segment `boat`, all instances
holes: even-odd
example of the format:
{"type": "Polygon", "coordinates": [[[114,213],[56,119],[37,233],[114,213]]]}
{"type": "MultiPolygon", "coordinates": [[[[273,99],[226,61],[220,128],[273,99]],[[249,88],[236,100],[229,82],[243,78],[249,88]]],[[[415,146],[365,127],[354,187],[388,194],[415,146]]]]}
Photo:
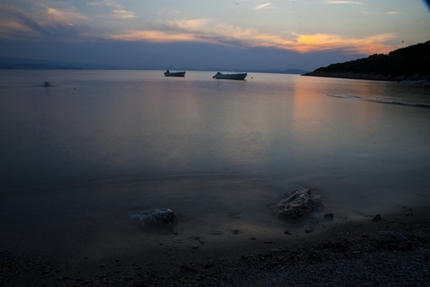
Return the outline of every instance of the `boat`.
{"type": "Polygon", "coordinates": [[[165,73],[164,71],[164,75],[167,77],[184,77],[186,72],[185,71],[175,72],[170,72],[168,69],[165,73]]]}
{"type": "Polygon", "coordinates": [[[224,79],[239,80],[243,80],[246,78],[247,74],[248,73],[227,73],[225,74],[218,72],[212,77],[215,79],[224,79]]]}

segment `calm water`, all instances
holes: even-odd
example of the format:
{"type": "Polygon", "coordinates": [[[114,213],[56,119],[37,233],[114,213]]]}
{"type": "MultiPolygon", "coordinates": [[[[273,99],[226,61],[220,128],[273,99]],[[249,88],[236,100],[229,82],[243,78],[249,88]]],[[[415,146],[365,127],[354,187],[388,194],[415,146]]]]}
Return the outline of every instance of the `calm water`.
{"type": "Polygon", "coordinates": [[[169,207],[177,213],[181,220],[178,226],[183,232],[196,233],[214,229],[239,229],[245,232],[276,232],[289,228],[288,224],[274,219],[269,208],[277,202],[281,195],[298,187],[308,187],[324,197],[325,212],[354,219],[366,214],[382,213],[403,206],[429,205],[430,198],[430,109],[413,105],[430,105],[430,88],[402,86],[397,83],[250,73],[246,81],[213,80],[213,72],[187,72],[186,78],[165,78],[161,71],[15,71],[1,70],[0,78],[0,194],[4,199],[0,205],[3,228],[11,233],[17,223],[25,224],[29,233],[37,227],[47,232],[76,232],[85,226],[92,229],[94,238],[99,234],[132,234],[136,226],[129,223],[128,212],[135,210],[169,207]],[[63,226],[65,221],[76,226],[68,231],[63,226]],[[42,86],[43,81],[50,81],[53,86],[48,88],[42,86]],[[55,213],[56,220],[46,220],[55,213]],[[388,103],[403,103],[409,105],[396,105],[388,103]]]}

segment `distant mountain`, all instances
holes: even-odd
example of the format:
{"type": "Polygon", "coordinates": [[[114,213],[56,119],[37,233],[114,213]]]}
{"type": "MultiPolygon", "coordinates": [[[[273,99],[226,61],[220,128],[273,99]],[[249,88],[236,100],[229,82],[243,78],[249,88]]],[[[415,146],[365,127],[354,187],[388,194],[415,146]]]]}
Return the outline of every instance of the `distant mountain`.
{"type": "Polygon", "coordinates": [[[312,72],[304,74],[306,76],[314,76],[331,77],[361,79],[384,80],[394,81],[407,80],[418,80],[425,79],[430,80],[430,41],[398,49],[387,54],[375,54],[368,57],[352,61],[342,63],[332,64],[326,67],[319,68],[312,72]]]}
{"type": "MultiPolygon", "coordinates": [[[[0,69],[97,69],[95,70],[102,69],[130,70],[130,68],[126,67],[121,67],[110,65],[91,64],[59,61],[45,60],[26,59],[13,57],[0,57],[0,69]]],[[[274,73],[293,74],[303,74],[309,72],[304,70],[294,69],[288,69],[286,70],[249,70],[248,72],[274,73]]],[[[194,69],[182,69],[175,69],[178,70],[196,70],[194,69]]],[[[154,71],[159,68],[153,67],[154,71]]]]}
{"type": "Polygon", "coordinates": [[[25,59],[13,57],[0,57],[0,69],[122,69],[114,66],[94,64],[77,63],[57,61],[45,60],[25,59]]]}

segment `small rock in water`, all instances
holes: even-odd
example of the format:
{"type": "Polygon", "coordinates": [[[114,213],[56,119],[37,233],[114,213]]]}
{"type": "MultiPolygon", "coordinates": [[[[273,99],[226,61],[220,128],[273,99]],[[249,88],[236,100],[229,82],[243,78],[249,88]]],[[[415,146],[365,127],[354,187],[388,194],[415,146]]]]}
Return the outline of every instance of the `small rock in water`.
{"type": "Polygon", "coordinates": [[[294,218],[298,218],[304,215],[306,215],[316,210],[322,206],[321,197],[318,195],[312,195],[310,189],[305,188],[303,189],[296,189],[289,193],[284,195],[282,200],[275,206],[274,212],[279,216],[294,218]]]}
{"type": "Polygon", "coordinates": [[[409,209],[409,211],[404,214],[407,216],[412,216],[413,214],[413,209],[409,209]]]}
{"type": "Polygon", "coordinates": [[[324,219],[331,221],[334,219],[334,214],[333,213],[329,213],[324,215],[324,219]]]}
{"type": "Polygon", "coordinates": [[[139,212],[130,214],[130,218],[138,222],[143,226],[164,226],[169,225],[173,223],[178,219],[174,212],[168,208],[157,208],[159,209],[150,210],[146,210],[139,212]]]}
{"type": "Polygon", "coordinates": [[[382,220],[382,218],[380,214],[377,214],[373,217],[372,222],[377,222],[382,220]]]}

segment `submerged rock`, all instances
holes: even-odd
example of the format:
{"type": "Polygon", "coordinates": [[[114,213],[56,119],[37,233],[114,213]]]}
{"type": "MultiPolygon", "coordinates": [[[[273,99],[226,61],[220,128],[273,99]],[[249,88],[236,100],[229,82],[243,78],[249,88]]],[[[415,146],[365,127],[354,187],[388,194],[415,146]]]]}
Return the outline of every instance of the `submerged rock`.
{"type": "Polygon", "coordinates": [[[157,208],[159,209],[148,210],[132,213],[130,214],[130,218],[138,222],[143,226],[164,226],[172,224],[177,221],[178,217],[176,215],[171,209],[167,208],[157,208]]]}
{"type": "Polygon", "coordinates": [[[329,213],[324,215],[324,219],[331,221],[333,221],[334,217],[334,214],[333,213],[329,213]]]}
{"type": "Polygon", "coordinates": [[[377,214],[373,217],[372,222],[377,222],[382,220],[382,218],[380,214],[377,214]]]}
{"type": "Polygon", "coordinates": [[[282,199],[275,207],[274,212],[278,215],[276,216],[281,216],[293,218],[297,218],[310,213],[316,210],[322,206],[322,198],[318,195],[312,195],[310,189],[305,188],[303,189],[296,189],[289,193],[284,195],[282,199]]]}

